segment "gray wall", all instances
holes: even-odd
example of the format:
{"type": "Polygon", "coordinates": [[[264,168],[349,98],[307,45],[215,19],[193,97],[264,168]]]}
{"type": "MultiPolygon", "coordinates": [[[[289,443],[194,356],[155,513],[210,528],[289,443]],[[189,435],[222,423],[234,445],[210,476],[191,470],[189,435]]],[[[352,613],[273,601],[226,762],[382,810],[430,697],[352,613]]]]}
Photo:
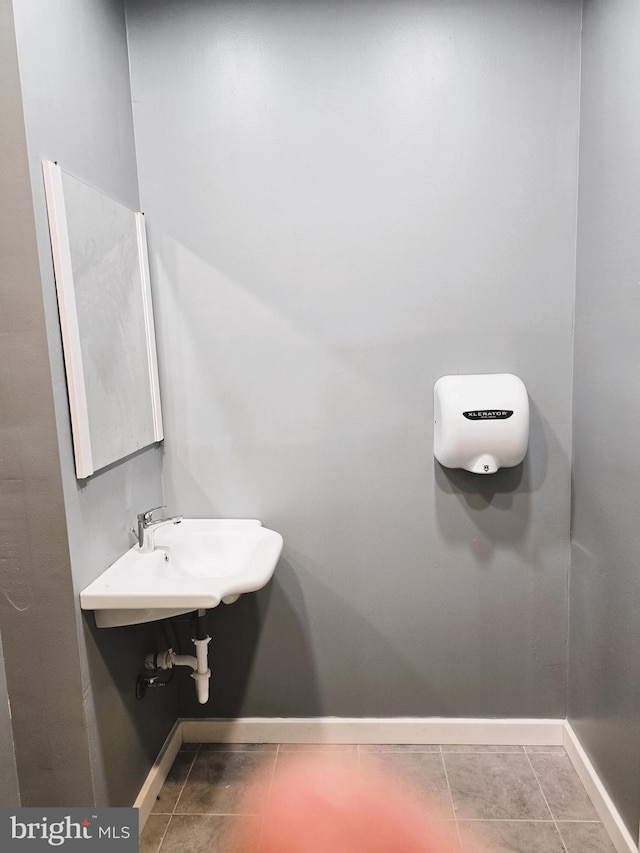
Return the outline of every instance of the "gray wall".
{"type": "Polygon", "coordinates": [[[75,614],[46,335],[18,67],[11,4],[3,0],[0,4],[0,59],[1,99],[0,148],[4,160],[0,176],[0,371],[0,620],[21,800],[24,806],[77,804],[86,806],[92,802],[89,751],[83,717],[79,643],[75,626],[75,614]]]}
{"type": "Polygon", "coordinates": [[[640,817],[640,579],[638,568],[639,537],[637,515],[640,502],[640,461],[637,450],[637,436],[640,419],[640,386],[638,378],[640,313],[638,293],[640,274],[640,160],[637,153],[640,136],[640,50],[640,5],[634,0],[586,0],[584,8],[577,283],[575,341],[572,561],[570,614],[569,718],[635,838],[640,817]]]}
{"type": "Polygon", "coordinates": [[[195,516],[256,517],[284,534],[285,550],[271,587],[212,614],[214,695],[207,707],[196,706],[191,683],[181,691],[182,714],[565,716],[566,671],[570,416],[581,3],[568,2],[234,2],[132,0],[127,6],[136,139],[142,204],[147,216],[159,313],[159,343],[166,418],[165,497],[172,510],[195,516]],[[513,371],[528,384],[532,409],[530,451],[523,466],[485,479],[441,469],[432,457],[432,385],[444,373],[513,371]]]}
{"type": "Polygon", "coordinates": [[[14,807],[20,805],[20,800],[11,717],[11,712],[7,687],[2,645],[0,640],[0,764],[2,771],[0,778],[0,807],[14,807]]]}
{"type": "Polygon", "coordinates": [[[63,629],[80,638],[81,699],[90,751],[94,803],[101,805],[131,805],[177,714],[175,691],[165,690],[137,704],[133,691],[144,654],[156,647],[154,626],[97,631],[92,615],[79,612],[77,593],[133,544],[128,530],[140,510],[161,504],[161,452],[156,446],[118,463],[82,483],[75,480],[66,390],[41,168],[42,159],[54,159],[65,169],[131,208],[139,205],[123,0],[70,0],[44,4],[38,0],[14,0],[15,19],[35,217],[49,343],[59,451],[71,568],[69,576],[71,610],[64,617],[63,629]]]}
{"type": "MultiPolygon", "coordinates": [[[[4,81],[0,93],[0,111],[4,118],[0,131],[0,142],[6,161],[15,165],[14,158],[24,151],[24,139],[17,59],[13,34],[13,19],[10,0],[0,0],[0,78],[4,81]]],[[[20,805],[20,799],[13,732],[3,652],[0,636],[0,765],[4,769],[0,779],[0,806],[12,807],[20,805]]],[[[7,294],[11,277],[11,255],[3,253],[9,246],[3,242],[0,257],[0,355],[5,356],[7,336],[15,330],[1,322],[10,304],[7,294]]],[[[15,175],[11,176],[7,184],[6,170],[0,174],[0,234],[10,222],[9,209],[20,196],[20,186],[15,184],[15,175]]],[[[6,419],[0,418],[0,509],[3,517],[10,505],[5,483],[11,476],[4,463],[10,428],[6,419]]],[[[3,552],[0,556],[3,587],[7,576],[7,557],[4,552],[8,543],[3,534],[3,552]]],[[[6,406],[7,400],[1,390],[4,386],[4,381],[0,387],[0,406],[6,406]]],[[[4,620],[0,610],[0,628],[4,620]]],[[[17,507],[18,501],[10,501],[17,507]]],[[[15,513],[10,521],[15,521],[15,513]]]]}
{"type": "MultiPolygon", "coordinates": [[[[579,59],[580,3],[274,3],[129,0],[128,8],[143,206],[150,225],[167,423],[166,494],[172,508],[191,515],[256,516],[285,534],[286,550],[271,587],[212,614],[214,694],[205,710],[194,705],[192,681],[183,677],[182,713],[555,715],[564,715],[572,296],[579,59]],[[525,465],[485,481],[440,469],[431,457],[431,386],[441,373],[513,370],[527,382],[532,401],[532,440],[525,465]]],[[[79,790],[97,803],[130,803],[176,712],[169,692],[136,706],[129,690],[141,655],[153,640],[151,627],[101,632],[77,612],[77,592],[129,545],[127,529],[139,508],[161,502],[160,453],[150,449],[80,485],[75,481],[40,168],[45,156],[135,208],[138,198],[122,2],[67,0],[63,5],[16,0],[15,5],[54,397],[51,402],[23,155],[24,144],[8,0],[2,0],[3,72],[3,149],[16,155],[10,194],[3,183],[2,364],[13,365],[2,407],[3,590],[31,595],[29,610],[3,603],[2,615],[24,803],[36,802],[55,787],[66,804],[80,802],[79,790]],[[20,664],[33,619],[77,657],[62,668],[34,703],[20,664]],[[27,743],[38,727],[44,741],[27,743]]],[[[637,352],[640,195],[637,157],[640,12],[633,0],[585,0],[584,21],[574,405],[574,476],[568,715],[633,832],[640,812],[638,737],[638,579],[634,567],[639,475],[631,442],[640,407],[632,366],[637,352]]],[[[2,804],[18,802],[15,776],[7,774],[2,804]]],[[[2,767],[12,765],[10,729],[3,724],[2,767]]]]}

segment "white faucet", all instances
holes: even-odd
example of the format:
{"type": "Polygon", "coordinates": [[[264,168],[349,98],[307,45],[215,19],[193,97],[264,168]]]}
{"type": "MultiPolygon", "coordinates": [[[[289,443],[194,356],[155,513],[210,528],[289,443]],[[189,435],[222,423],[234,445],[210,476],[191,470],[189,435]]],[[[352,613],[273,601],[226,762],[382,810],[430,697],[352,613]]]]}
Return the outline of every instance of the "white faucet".
{"type": "Polygon", "coordinates": [[[183,520],[181,515],[155,520],[154,521],[151,514],[166,507],[163,506],[150,509],[137,515],[137,536],[139,549],[141,553],[150,553],[155,549],[154,536],[157,529],[168,524],[178,524],[183,520]]]}

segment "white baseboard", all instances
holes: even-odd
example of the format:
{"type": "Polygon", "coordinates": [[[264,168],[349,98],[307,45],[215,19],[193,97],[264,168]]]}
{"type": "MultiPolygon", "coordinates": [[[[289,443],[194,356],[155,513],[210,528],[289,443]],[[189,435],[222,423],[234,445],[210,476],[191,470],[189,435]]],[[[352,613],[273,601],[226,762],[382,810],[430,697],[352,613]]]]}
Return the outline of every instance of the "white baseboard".
{"type": "Polygon", "coordinates": [[[601,781],[569,722],[565,720],[563,745],[611,840],[618,853],[637,853],[638,847],[624,824],[619,813],[601,781]]]}
{"type": "Polygon", "coordinates": [[[183,742],[181,721],[179,719],[172,728],[133,805],[139,812],[139,830],[141,833],[152,810],[156,800],[183,742]]]}
{"type": "Polygon", "coordinates": [[[566,720],[553,719],[347,718],[322,717],[318,718],[276,718],[184,719],[177,721],[167,739],[134,804],[139,810],[141,832],[182,743],[310,743],[337,744],[396,743],[564,746],[566,751],[618,853],[638,853],[638,849],[572,728],[566,720]]]}
{"type": "Polygon", "coordinates": [[[182,734],[184,742],[271,743],[391,743],[531,745],[563,745],[564,720],[506,719],[392,718],[351,718],[323,717],[319,718],[256,718],[224,719],[182,719],[182,734]]]}

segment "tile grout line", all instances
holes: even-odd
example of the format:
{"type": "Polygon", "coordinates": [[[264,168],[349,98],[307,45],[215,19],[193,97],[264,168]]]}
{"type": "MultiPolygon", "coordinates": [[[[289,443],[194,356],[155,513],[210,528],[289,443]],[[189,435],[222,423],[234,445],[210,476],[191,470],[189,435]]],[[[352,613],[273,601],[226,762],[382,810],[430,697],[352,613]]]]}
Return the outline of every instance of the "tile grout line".
{"type": "Polygon", "coordinates": [[[183,784],[181,788],[173,808],[171,812],[166,826],[159,843],[156,853],[160,853],[163,844],[170,825],[175,814],[175,810],[183,792],[197,756],[200,750],[201,744],[198,744],[197,748],[194,752],[194,754],[183,784]]]}
{"type": "Polygon", "coordinates": [[[155,853],[160,853],[161,848],[168,830],[169,825],[171,822],[171,816],[170,816],[168,821],[167,822],[164,832],[163,832],[157,848],[155,853]]]}
{"type": "Polygon", "coordinates": [[[541,793],[551,816],[563,849],[567,850],[563,838],[554,815],[551,809],[547,798],[541,784],[530,757],[530,754],[525,751],[525,754],[541,793]]]}
{"type": "MultiPolygon", "coordinates": [[[[435,749],[428,751],[434,754],[439,754],[444,772],[449,800],[455,824],[460,853],[463,849],[460,822],[467,824],[477,823],[537,823],[546,824],[553,823],[564,852],[567,848],[560,828],[562,824],[579,824],[584,825],[603,824],[599,819],[556,819],[530,756],[525,747],[521,747],[522,751],[514,754],[525,754],[548,811],[550,818],[533,820],[526,818],[519,819],[477,818],[459,819],[455,807],[446,763],[446,745],[439,744],[435,749]]],[[[155,853],[161,853],[166,837],[174,816],[178,816],[177,807],[183,795],[197,758],[202,751],[202,744],[198,744],[190,761],[184,781],[181,786],[173,808],[170,812],[157,812],[158,815],[163,814],[168,815],[168,821],[155,849],[155,853]]],[[[282,744],[278,743],[273,753],[273,761],[266,796],[267,808],[270,801],[279,757],[284,756],[285,752],[282,748],[282,744]]],[[[261,818],[261,822],[258,843],[263,844],[265,813],[254,815],[261,818]]],[[[356,744],[357,767],[361,767],[362,755],[365,751],[362,744],[356,744]]],[[[462,754],[460,750],[449,752],[450,755],[462,754]]],[[[470,750],[467,754],[479,753],[479,750],[470,750]]],[[[202,812],[203,815],[212,816],[212,812],[202,812]]],[[[225,813],[220,816],[231,814],[240,816],[240,813],[225,813]]],[[[232,750],[236,752],[249,752],[249,750],[232,750]]],[[[489,750],[486,754],[492,754],[489,750]]]]}
{"type": "Polygon", "coordinates": [[[557,821],[552,817],[548,819],[540,819],[522,818],[518,819],[512,818],[462,818],[459,822],[468,823],[476,822],[485,823],[546,823],[569,824],[602,824],[597,820],[569,820],[557,821]]]}
{"type": "Polygon", "coordinates": [[[195,752],[188,769],[185,779],[182,785],[172,812],[172,816],[176,814],[176,809],[179,802],[186,786],[191,772],[193,768],[196,759],[199,754],[201,745],[199,743],[198,748],[195,752]]]}
{"type": "Polygon", "coordinates": [[[598,819],[591,819],[593,820],[585,819],[557,819],[556,821],[559,826],[562,824],[574,824],[578,823],[583,824],[598,824],[602,825],[602,821],[598,819]]]}
{"type": "Polygon", "coordinates": [[[266,799],[266,804],[265,811],[262,813],[261,818],[260,833],[259,833],[257,849],[260,850],[262,846],[262,839],[264,828],[264,823],[266,811],[268,810],[270,801],[273,783],[274,778],[279,755],[280,755],[280,743],[278,743],[275,753],[266,799]]]}
{"type": "Polygon", "coordinates": [[[456,810],[454,805],[452,793],[450,784],[442,745],[439,745],[439,750],[448,790],[449,799],[452,811],[454,822],[455,820],[456,835],[458,839],[459,849],[462,853],[463,849],[458,820],[456,810]]]}
{"type": "Polygon", "coordinates": [[[444,744],[440,746],[440,748],[443,754],[460,755],[478,754],[507,755],[519,755],[522,753],[518,750],[524,751],[524,746],[517,745],[519,749],[493,749],[481,748],[487,745],[473,745],[473,748],[463,749],[456,749],[447,748],[455,745],[451,744],[444,744]]]}

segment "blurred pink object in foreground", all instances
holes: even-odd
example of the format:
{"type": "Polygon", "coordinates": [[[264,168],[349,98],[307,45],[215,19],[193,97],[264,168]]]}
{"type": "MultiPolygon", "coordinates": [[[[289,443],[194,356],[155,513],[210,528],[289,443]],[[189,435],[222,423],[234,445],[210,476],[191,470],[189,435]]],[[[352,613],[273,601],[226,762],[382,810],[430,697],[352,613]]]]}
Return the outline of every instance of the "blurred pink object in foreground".
{"type": "Polygon", "coordinates": [[[261,828],[259,821],[241,836],[233,839],[235,849],[265,853],[458,853],[459,847],[453,822],[445,823],[435,808],[426,801],[423,794],[418,797],[401,779],[384,774],[373,763],[358,767],[355,762],[339,761],[328,755],[306,756],[293,759],[275,774],[261,828]]]}

